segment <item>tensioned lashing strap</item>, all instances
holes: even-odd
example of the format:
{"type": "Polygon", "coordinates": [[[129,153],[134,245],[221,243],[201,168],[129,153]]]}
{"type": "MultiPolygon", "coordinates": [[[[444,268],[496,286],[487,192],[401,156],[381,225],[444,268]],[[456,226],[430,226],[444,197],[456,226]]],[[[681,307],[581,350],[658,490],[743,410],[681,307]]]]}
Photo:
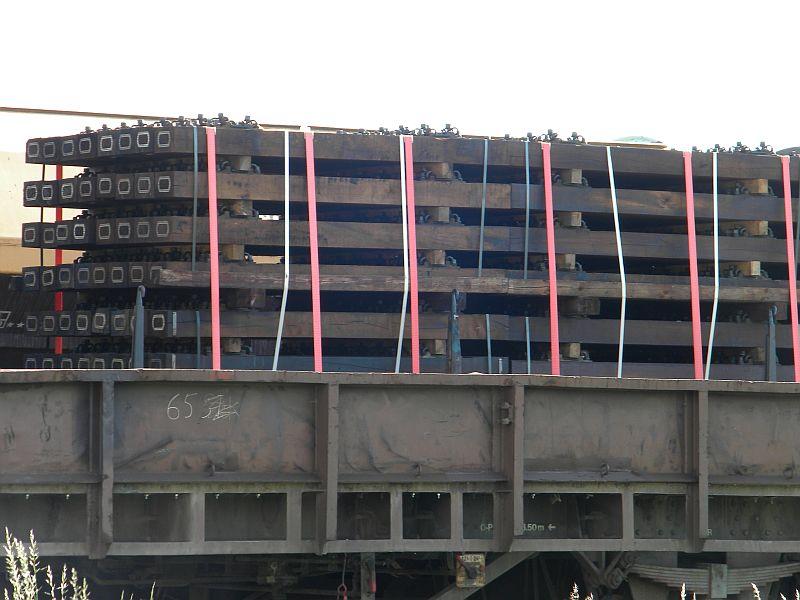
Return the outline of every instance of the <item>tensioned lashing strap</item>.
{"type": "Polygon", "coordinates": [[[555,239],[554,216],[550,146],[550,142],[542,142],[543,176],[545,207],[545,219],[547,243],[549,290],[550,334],[551,368],[551,375],[560,375],[560,352],[558,310],[557,270],[555,250],[555,239]]]}
{"type": "Polygon", "coordinates": [[[702,343],[699,296],[699,278],[697,256],[694,199],[693,188],[692,159],[692,152],[683,152],[687,214],[687,231],[689,260],[690,282],[692,329],[692,339],[694,374],[694,379],[703,379],[702,343]]]}
{"type": "Polygon", "coordinates": [[[715,150],[712,154],[712,192],[713,214],[714,278],[714,294],[712,307],[712,311],[707,349],[705,371],[705,379],[708,380],[710,376],[711,360],[715,334],[719,295],[719,287],[720,283],[719,270],[720,266],[719,261],[719,228],[718,205],[718,154],[715,150]]]}
{"type": "Polygon", "coordinates": [[[320,278],[316,200],[315,164],[314,151],[314,135],[312,131],[304,133],[306,156],[306,168],[308,215],[310,247],[310,261],[311,283],[313,345],[314,359],[314,371],[323,372],[322,351],[321,323],[320,278]]]}
{"type": "Polygon", "coordinates": [[[282,296],[277,335],[272,368],[273,371],[277,370],[280,356],[280,352],[285,319],[289,288],[290,268],[290,212],[289,155],[289,133],[287,129],[284,132],[284,213],[283,217],[284,225],[284,272],[282,296]]]}
{"type": "Polygon", "coordinates": [[[412,364],[412,373],[420,373],[419,307],[417,246],[416,239],[416,224],[415,201],[413,146],[413,136],[403,136],[405,165],[407,213],[408,225],[408,243],[410,291],[411,358],[412,364]]]}
{"type": "Polygon", "coordinates": [[[485,219],[487,192],[488,155],[489,149],[489,138],[484,139],[484,146],[482,186],[482,197],[480,217],[479,244],[478,269],[477,276],[481,278],[483,267],[484,241],[485,231],[485,219]]]}
{"type": "Polygon", "coordinates": [[[780,156],[782,167],[782,172],[784,196],[784,204],[786,236],[787,261],[789,285],[789,301],[791,324],[794,382],[800,382],[800,346],[798,338],[798,326],[797,283],[794,242],[793,219],[791,202],[790,157],[786,156],[780,156]]]}
{"type": "Polygon", "coordinates": [[[401,306],[400,321],[396,353],[395,368],[396,373],[400,372],[401,357],[405,331],[405,321],[408,302],[409,288],[409,263],[408,240],[407,195],[407,184],[406,171],[405,148],[403,136],[399,136],[400,167],[401,201],[401,218],[403,249],[403,258],[404,276],[403,293],[401,306]]]}
{"type": "Polygon", "coordinates": [[[217,201],[216,152],[216,130],[212,127],[206,127],[207,155],[208,203],[209,225],[210,268],[212,353],[212,369],[217,370],[221,369],[221,343],[220,320],[219,257],[217,201]]]}
{"type": "Polygon", "coordinates": [[[626,317],[627,289],[626,275],[624,263],[623,251],[616,190],[612,158],[611,151],[611,147],[606,147],[608,172],[609,176],[611,198],[615,230],[615,236],[617,249],[621,288],[621,301],[618,352],[617,377],[622,377],[623,366],[624,344],[626,317]]]}

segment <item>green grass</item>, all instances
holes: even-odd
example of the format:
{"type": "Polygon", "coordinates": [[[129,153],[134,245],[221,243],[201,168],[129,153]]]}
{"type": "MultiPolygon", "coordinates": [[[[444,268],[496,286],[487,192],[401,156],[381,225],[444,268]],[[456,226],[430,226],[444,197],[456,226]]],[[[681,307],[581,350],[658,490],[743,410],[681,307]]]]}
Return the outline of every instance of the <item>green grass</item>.
{"type": "MultiPolygon", "coordinates": [[[[90,593],[86,579],[80,577],[76,569],[68,569],[66,563],[59,574],[54,575],[50,566],[42,567],[39,561],[39,550],[32,530],[29,535],[29,541],[27,545],[12,535],[6,527],[3,548],[5,552],[5,565],[9,588],[3,589],[3,600],[90,600],[90,593]]],[[[120,600],[134,600],[132,595],[126,598],[123,591],[120,600]]],[[[150,592],[150,600],[153,600],[155,585],[150,592]]]]}
{"type": "MultiPolygon", "coordinates": [[[[90,600],[90,594],[86,579],[80,577],[76,569],[63,566],[60,574],[54,576],[50,566],[40,566],[38,548],[33,532],[29,533],[29,541],[27,545],[12,535],[6,527],[4,544],[6,571],[10,588],[3,589],[3,600],[90,600]]],[[[567,600],[581,600],[579,587],[575,584],[567,600]]],[[[696,596],[692,594],[690,599],[684,584],[681,590],[681,600],[695,600],[696,596]]],[[[762,600],[759,588],[752,583],[754,600],[762,600]]],[[[123,591],[120,600],[134,600],[132,595],[126,598],[123,591]]],[[[151,590],[149,600],[154,600],[155,583],[151,590]]],[[[800,600],[800,591],[795,590],[794,600],[800,600]]],[[[593,594],[589,594],[582,600],[594,600],[593,594]]],[[[789,600],[785,595],[780,594],[781,600],[789,600]]]]}
{"type": "Polygon", "coordinates": [[[6,569],[10,589],[3,589],[4,600],[38,600],[46,596],[54,600],[89,600],[89,592],[86,580],[81,578],[74,568],[68,570],[65,564],[60,574],[55,577],[50,566],[44,567],[40,566],[38,547],[33,533],[31,530],[27,547],[22,541],[14,537],[6,527],[4,544],[6,569]]]}

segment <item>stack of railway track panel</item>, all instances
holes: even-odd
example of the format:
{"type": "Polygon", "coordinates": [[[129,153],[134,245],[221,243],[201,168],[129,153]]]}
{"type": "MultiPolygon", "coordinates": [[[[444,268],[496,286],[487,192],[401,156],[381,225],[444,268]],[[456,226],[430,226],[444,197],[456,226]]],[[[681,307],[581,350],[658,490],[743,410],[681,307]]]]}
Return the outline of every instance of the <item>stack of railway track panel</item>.
{"type": "MultiPolygon", "coordinates": [[[[542,143],[531,140],[419,135],[413,137],[415,211],[423,370],[445,371],[452,291],[462,293],[459,335],[468,371],[551,372],[544,178],[552,177],[558,300],[558,327],[563,375],[615,375],[621,294],[605,146],[552,140],[550,175],[543,171],[542,143]]],[[[28,206],[84,208],[82,217],[65,222],[24,224],[23,246],[86,250],[82,261],[58,267],[32,267],[22,272],[21,289],[75,291],[75,311],[31,314],[26,319],[27,334],[74,337],[76,351],[60,357],[44,354],[28,356],[27,367],[128,366],[135,288],[145,285],[148,366],[208,367],[207,340],[210,336],[207,189],[205,172],[198,178],[199,217],[191,217],[194,190],[192,127],[167,125],[111,128],[75,136],[29,140],[27,160],[89,167],[86,173],[70,180],[26,182],[23,201],[28,206]],[[198,244],[196,269],[190,266],[192,235],[198,244]],[[201,357],[195,356],[195,338],[203,338],[201,357]]],[[[400,161],[398,135],[327,133],[314,136],[325,370],[393,370],[403,284],[400,161]]],[[[693,372],[686,200],[682,152],[654,148],[612,147],[627,285],[624,376],[691,377],[693,372]]],[[[711,378],[765,379],[767,320],[774,314],[779,379],[793,378],[785,217],[780,156],[765,153],[719,152],[718,161],[719,258],[721,275],[711,378]]],[[[271,368],[283,277],[284,132],[220,126],[217,130],[217,194],[222,208],[218,228],[221,256],[223,367],[271,368]]],[[[283,335],[280,368],[312,368],[308,208],[303,133],[289,134],[290,261],[289,304],[283,335]]],[[[704,358],[714,289],[712,153],[694,152],[692,158],[704,358]]],[[[204,135],[197,136],[201,171],[206,169],[204,135]]],[[[789,170],[796,183],[799,163],[793,156],[789,170]]],[[[408,370],[408,343],[402,368],[408,370]]]]}

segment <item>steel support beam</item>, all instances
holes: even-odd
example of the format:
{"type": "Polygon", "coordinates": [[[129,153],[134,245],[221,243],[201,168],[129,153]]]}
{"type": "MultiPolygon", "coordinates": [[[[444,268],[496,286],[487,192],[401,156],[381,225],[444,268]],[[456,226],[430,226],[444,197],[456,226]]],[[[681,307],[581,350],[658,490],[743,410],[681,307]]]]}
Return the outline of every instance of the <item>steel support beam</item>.
{"type": "Polygon", "coordinates": [[[113,381],[106,380],[90,387],[89,410],[90,452],[91,470],[100,478],[99,482],[91,486],[87,495],[87,544],[90,558],[105,558],[113,539],[113,503],[114,469],[113,459],[114,445],[114,421],[115,389],[113,381]]]}
{"type": "Polygon", "coordinates": [[[318,495],[317,508],[317,520],[318,550],[320,554],[326,554],[328,543],[337,540],[337,519],[339,452],[339,385],[334,383],[322,386],[318,391],[317,400],[316,463],[319,476],[322,482],[322,492],[318,495]]]}
{"type": "Polygon", "coordinates": [[[502,543],[507,550],[511,548],[515,537],[520,536],[523,531],[524,456],[524,419],[525,387],[521,385],[513,385],[508,388],[506,397],[501,404],[498,417],[501,437],[502,471],[507,481],[507,491],[501,496],[503,508],[499,524],[502,543]]]}

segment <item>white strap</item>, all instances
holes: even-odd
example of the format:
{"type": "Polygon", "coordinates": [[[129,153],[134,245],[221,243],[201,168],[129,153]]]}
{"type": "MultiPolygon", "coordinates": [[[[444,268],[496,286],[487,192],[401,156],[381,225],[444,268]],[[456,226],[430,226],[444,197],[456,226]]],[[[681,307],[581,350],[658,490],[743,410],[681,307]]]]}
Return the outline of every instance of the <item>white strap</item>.
{"type": "Polygon", "coordinates": [[[622,245],[619,218],[617,199],[611,151],[611,148],[607,146],[607,160],[614,222],[621,286],[621,305],[619,335],[618,352],[617,377],[622,377],[624,346],[624,341],[626,314],[627,288],[622,245]]]}
{"type": "Polygon", "coordinates": [[[705,379],[709,380],[717,313],[719,294],[719,229],[718,206],[718,152],[714,151],[712,155],[713,225],[714,267],[714,293],[706,361],[705,374],[705,379]]]}
{"type": "Polygon", "coordinates": [[[272,371],[277,370],[280,353],[282,336],[284,325],[288,294],[290,271],[290,241],[289,234],[290,230],[289,213],[290,199],[289,192],[290,188],[289,155],[289,130],[284,131],[284,240],[284,274],[283,289],[280,313],[276,343],[273,360],[272,371]]]}
{"type": "Polygon", "coordinates": [[[406,173],[405,162],[404,135],[399,136],[400,162],[401,200],[403,243],[404,284],[399,333],[397,345],[395,368],[395,373],[399,373],[400,369],[401,355],[404,337],[405,322],[409,291],[409,273],[407,209],[406,173]]]}

